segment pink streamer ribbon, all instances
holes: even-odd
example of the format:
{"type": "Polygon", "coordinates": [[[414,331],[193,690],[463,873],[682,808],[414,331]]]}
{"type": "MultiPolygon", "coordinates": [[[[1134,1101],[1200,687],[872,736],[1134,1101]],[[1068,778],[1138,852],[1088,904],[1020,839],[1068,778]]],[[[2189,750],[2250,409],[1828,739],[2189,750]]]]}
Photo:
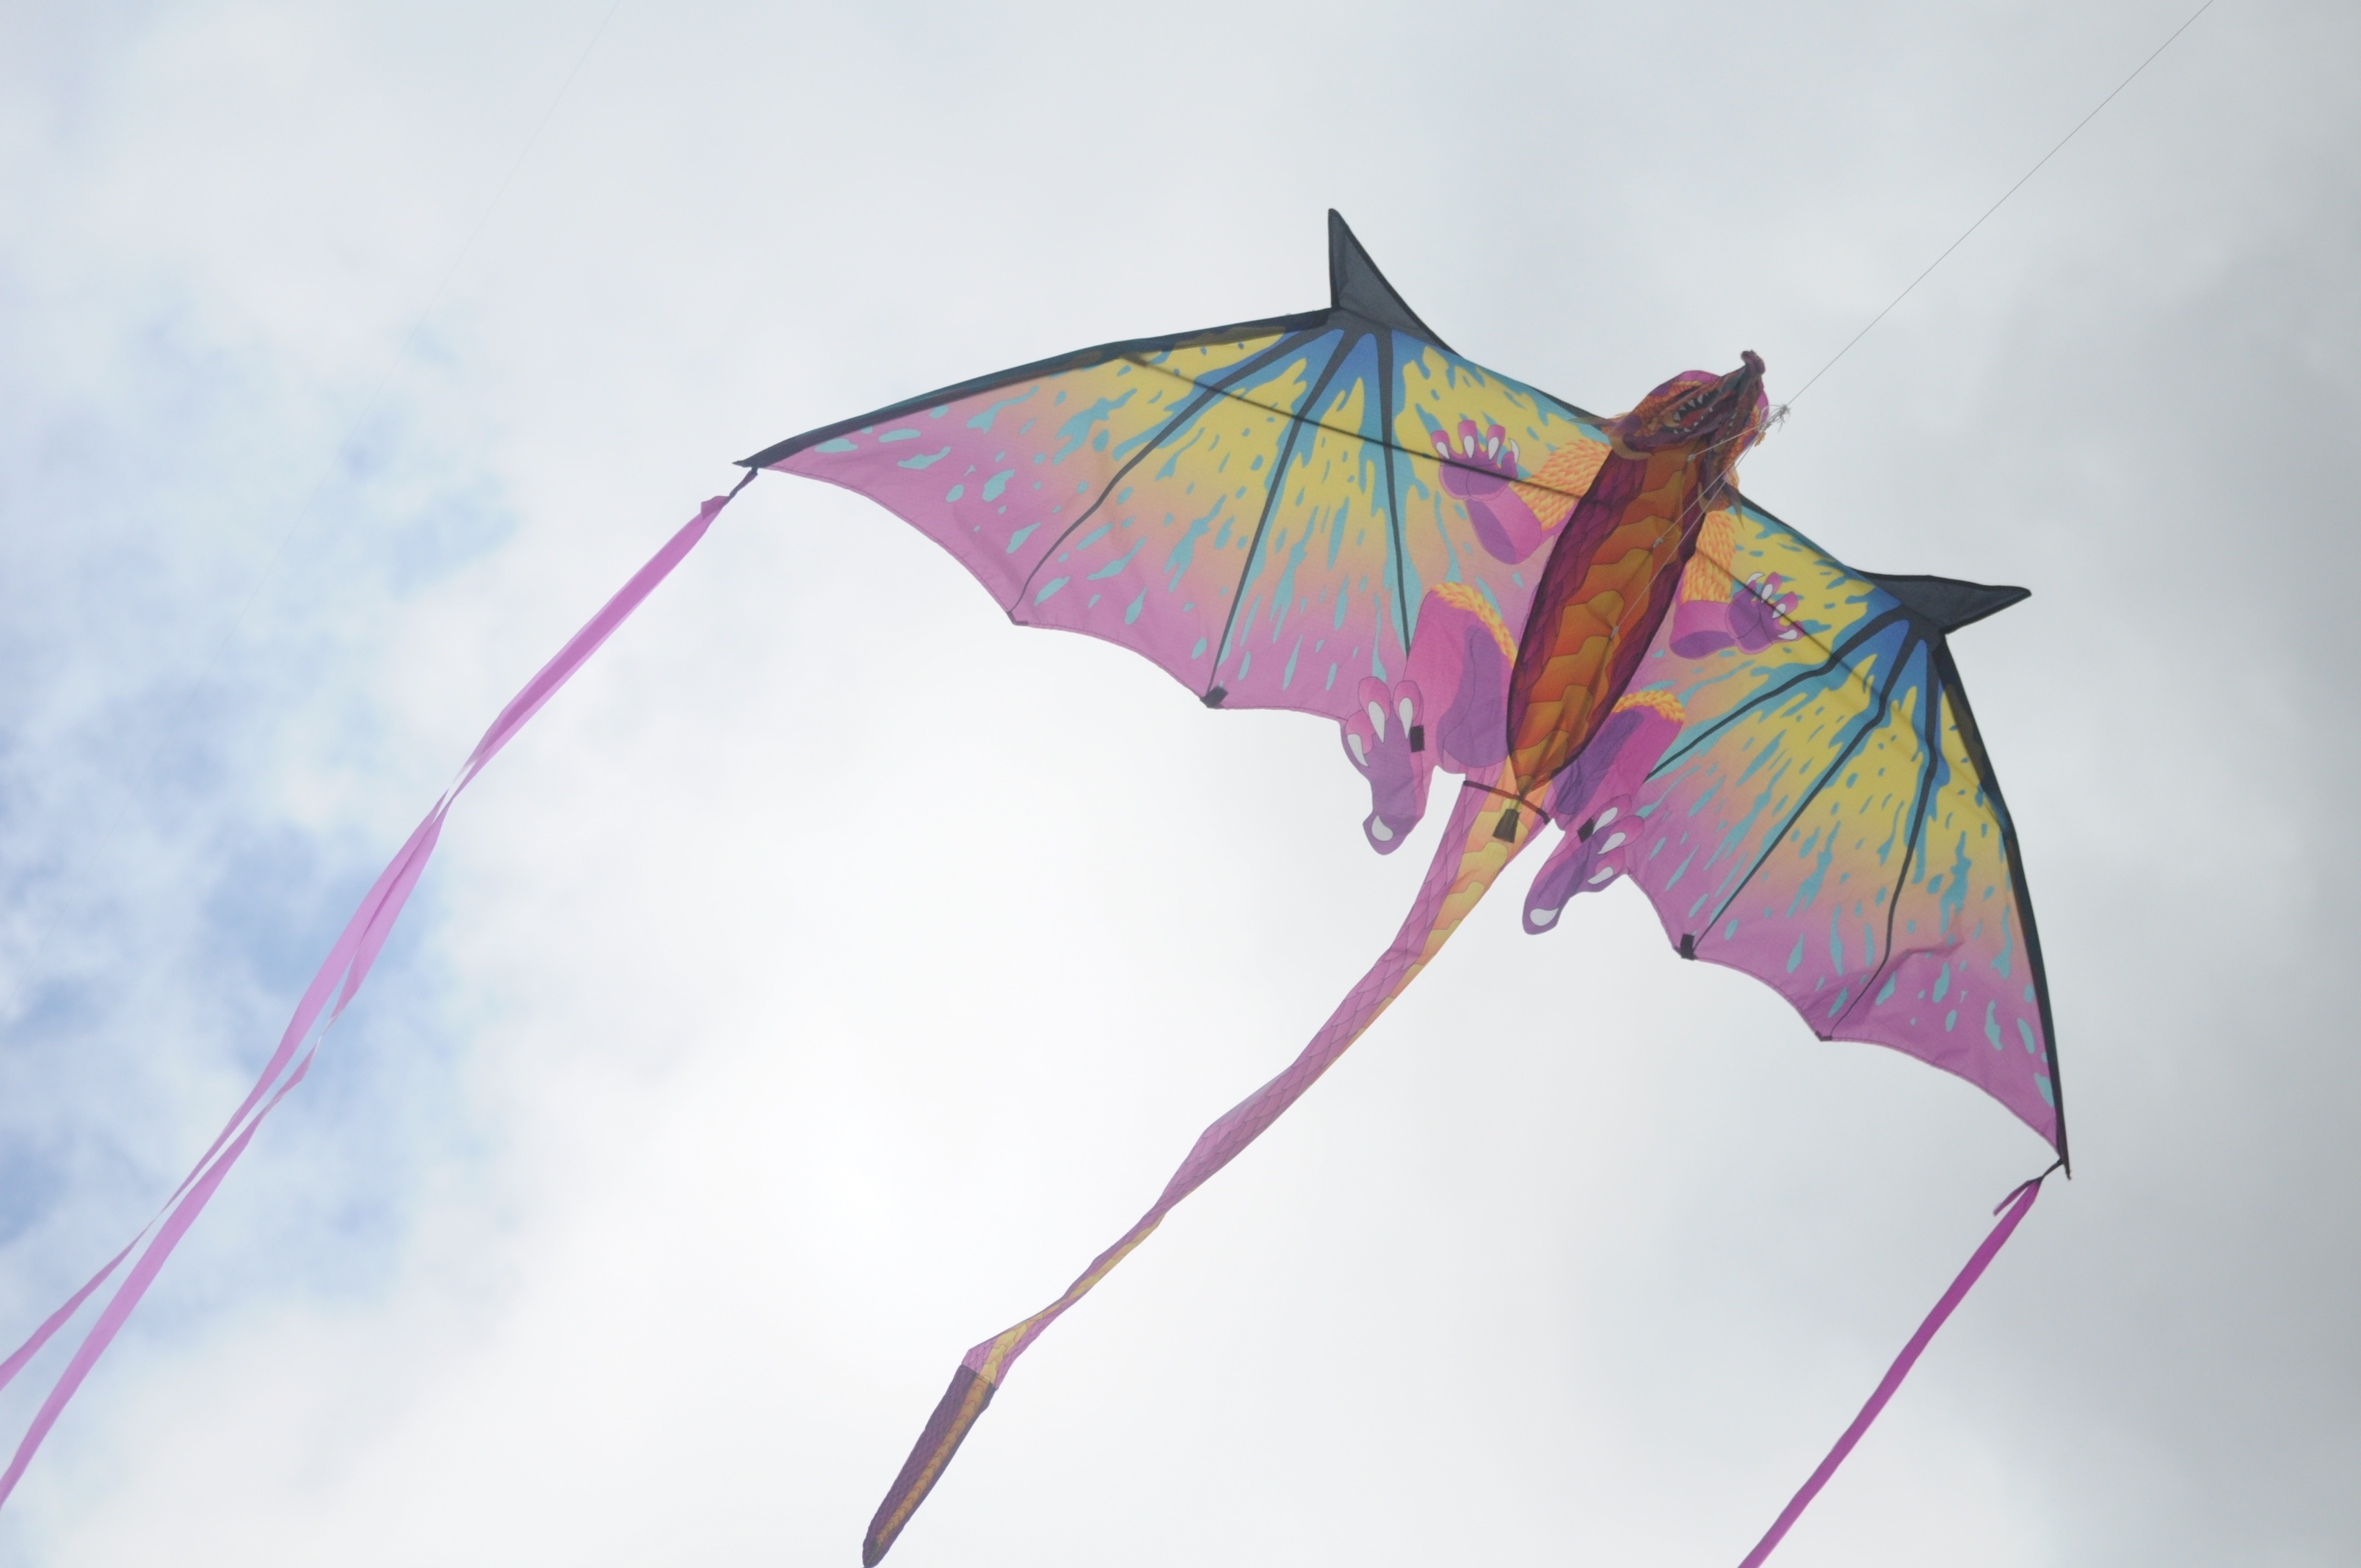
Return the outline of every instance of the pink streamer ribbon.
{"type": "Polygon", "coordinates": [[[0,1366],[0,1390],[5,1388],[148,1236],[148,1244],[104,1307],[35,1416],[0,1479],[0,1506],[5,1504],[49,1431],[271,1111],[305,1078],[325,1033],[354,998],[382,948],[434,849],[444,822],[456,798],[694,548],[723,508],[754,476],[751,470],[732,491],[708,499],[506,706],[480,739],[452,784],[372,885],[310,982],[275,1049],[248,1094],[152,1222],[50,1316],[0,1366]]]}
{"type": "Polygon", "coordinates": [[[1740,1567],[1759,1568],[1835,1473],[1894,1396],[1931,1340],[1985,1271],[2033,1205],[2048,1170],[2015,1189],[1994,1210],[1995,1215],[2006,1212],[1909,1340],[1855,1419],[1740,1567]]]}

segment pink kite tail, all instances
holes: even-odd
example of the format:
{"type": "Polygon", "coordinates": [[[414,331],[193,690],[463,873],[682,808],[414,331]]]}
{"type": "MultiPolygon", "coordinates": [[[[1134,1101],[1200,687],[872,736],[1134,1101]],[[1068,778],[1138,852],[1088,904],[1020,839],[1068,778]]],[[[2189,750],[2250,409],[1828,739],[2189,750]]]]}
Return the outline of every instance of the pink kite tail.
{"type": "Polygon", "coordinates": [[[2048,1170],[2014,1190],[1993,1212],[2007,1212],[1973,1255],[1903,1349],[1856,1418],[1752,1551],[1744,1559],[1740,1568],[1759,1568],[1831,1477],[1884,1408],[1934,1336],[1981,1277],[2032,1207],[2048,1170]]]}
{"type": "Polygon", "coordinates": [[[444,821],[456,797],[699,542],[727,502],[753,477],[752,470],[729,495],[710,499],[504,708],[474,749],[457,778],[376,880],[307,986],[274,1052],[248,1094],[148,1227],[40,1325],[29,1340],[0,1365],[0,1389],[5,1387],[153,1231],[147,1244],[48,1395],[0,1478],[0,1506],[6,1500],[52,1425],[272,1110],[302,1080],[317,1053],[323,1014],[331,1024],[348,1006],[385,944],[436,846],[444,821]]]}
{"type": "Polygon", "coordinates": [[[611,598],[503,709],[479,740],[450,794],[455,796],[629,617],[700,541],[723,507],[751,482],[758,470],[749,469],[730,493],[711,499],[611,598]]]}
{"type": "Polygon", "coordinates": [[[969,1351],[873,1520],[863,1544],[863,1564],[874,1568],[933,1486],[1019,1355],[1050,1325],[1148,1237],[1176,1205],[1241,1153],[1307,1091],[1372,1024],[1427,963],[1498,875],[1531,839],[1505,840],[1495,832],[1513,797],[1463,787],[1433,862],[1400,934],[1291,1065],[1205,1129],[1151,1208],[1048,1308],[969,1351]]]}
{"type": "Polygon", "coordinates": [[[136,1237],[46,1320],[29,1339],[0,1365],[0,1388],[5,1388],[16,1374],[130,1255],[138,1241],[136,1237]]]}
{"type": "Polygon", "coordinates": [[[192,1224],[271,1110],[304,1078],[316,1053],[307,1052],[269,1101],[231,1143],[181,1195],[58,1379],[24,1435],[5,1472],[0,1474],[0,1504],[6,1500],[63,1409],[127,1319],[185,1232],[192,1224]]]}

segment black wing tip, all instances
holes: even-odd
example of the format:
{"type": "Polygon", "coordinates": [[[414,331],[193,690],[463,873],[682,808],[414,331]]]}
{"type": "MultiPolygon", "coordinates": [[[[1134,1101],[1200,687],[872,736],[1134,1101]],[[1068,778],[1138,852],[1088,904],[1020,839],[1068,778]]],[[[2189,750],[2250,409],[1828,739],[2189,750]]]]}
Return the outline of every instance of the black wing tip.
{"type": "Polygon", "coordinates": [[[1327,213],[1332,310],[1345,311],[1374,323],[1421,339],[1447,353],[1453,351],[1416,314],[1386,279],[1340,214],[1332,207],[1327,213]]]}
{"type": "Polygon", "coordinates": [[[1323,324],[1329,313],[1342,309],[1368,323],[1418,338],[1448,354],[1454,351],[1419,318],[1387,280],[1338,211],[1328,209],[1329,252],[1332,298],[1330,311],[1296,313],[1150,338],[1104,345],[981,377],[785,439],[737,463],[749,470],[769,467],[810,446],[871,423],[1027,378],[1057,373],[1125,355],[1155,352],[1197,342],[1213,342],[1248,332],[1306,330],[1323,324]]]}
{"type": "Polygon", "coordinates": [[[1931,575],[1883,575],[1862,572],[1862,576],[1904,605],[1907,609],[1948,635],[2032,597],[2029,588],[2009,586],[1991,586],[1931,575]]]}

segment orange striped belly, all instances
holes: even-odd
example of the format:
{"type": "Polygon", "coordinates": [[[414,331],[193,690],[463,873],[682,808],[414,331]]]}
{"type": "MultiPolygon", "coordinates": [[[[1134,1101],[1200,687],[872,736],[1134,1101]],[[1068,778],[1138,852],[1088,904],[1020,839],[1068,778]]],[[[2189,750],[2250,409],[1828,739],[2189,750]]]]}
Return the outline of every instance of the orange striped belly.
{"type": "Polygon", "coordinates": [[[1551,594],[1547,573],[1532,613],[1550,620],[1527,629],[1513,685],[1520,699],[1511,740],[1511,761],[1521,795],[1546,782],[1578,752],[1626,684],[1667,605],[1695,531],[1680,526],[1694,492],[1692,469],[1678,452],[1653,454],[1636,491],[1611,521],[1606,519],[1587,560],[1568,563],[1579,576],[1570,593],[1551,594]]]}

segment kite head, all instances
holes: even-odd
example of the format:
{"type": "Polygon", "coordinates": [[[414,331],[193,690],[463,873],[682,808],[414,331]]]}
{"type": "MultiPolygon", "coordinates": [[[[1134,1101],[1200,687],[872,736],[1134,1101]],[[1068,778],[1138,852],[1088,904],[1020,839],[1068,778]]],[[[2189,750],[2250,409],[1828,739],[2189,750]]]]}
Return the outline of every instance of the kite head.
{"type": "Polygon", "coordinates": [[[1637,454],[1651,454],[1684,445],[1710,465],[1716,477],[1727,473],[1741,454],[1761,435],[1769,416],[1769,402],[1762,386],[1764,362],[1750,349],[1737,370],[1718,377],[1704,371],[1685,372],[1660,385],[1626,415],[1611,422],[1609,432],[1621,447],[1637,454]]]}

